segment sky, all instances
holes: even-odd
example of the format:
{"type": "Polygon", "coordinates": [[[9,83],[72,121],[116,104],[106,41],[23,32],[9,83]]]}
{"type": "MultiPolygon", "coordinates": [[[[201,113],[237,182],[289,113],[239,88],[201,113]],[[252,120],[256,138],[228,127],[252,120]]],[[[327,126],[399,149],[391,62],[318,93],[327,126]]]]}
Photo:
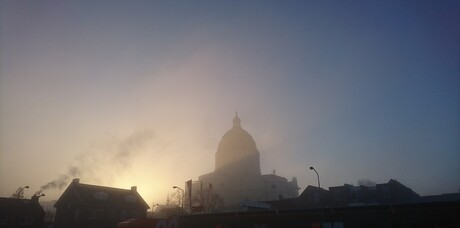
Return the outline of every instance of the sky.
{"type": "Polygon", "coordinates": [[[380,184],[395,179],[422,195],[458,192],[460,188],[460,41],[460,1],[228,1],[69,1],[65,0],[35,1],[0,0],[0,197],[8,197],[20,186],[31,186],[24,192],[27,198],[41,189],[46,195],[43,200],[57,199],[73,178],[80,177],[80,182],[128,189],[135,185],[147,203],[164,203],[173,185],[184,186],[184,182],[214,170],[214,156],[221,136],[232,127],[232,120],[237,110],[243,127],[252,135],[260,153],[262,174],[276,173],[289,179],[296,176],[302,191],[307,185],[316,185],[316,174],[307,168],[313,165],[319,173],[322,187],[356,184],[358,180],[368,179],[380,184]]]}

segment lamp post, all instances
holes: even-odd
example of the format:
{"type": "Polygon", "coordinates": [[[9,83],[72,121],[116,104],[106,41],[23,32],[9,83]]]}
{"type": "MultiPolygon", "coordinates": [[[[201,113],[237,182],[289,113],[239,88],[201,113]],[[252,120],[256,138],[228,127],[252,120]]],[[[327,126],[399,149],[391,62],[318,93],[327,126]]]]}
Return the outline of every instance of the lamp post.
{"type": "Polygon", "coordinates": [[[321,193],[320,182],[319,174],[318,173],[314,167],[310,166],[309,169],[314,171],[315,172],[317,176],[318,188],[318,203],[321,208],[320,207],[321,213],[321,227],[323,227],[323,211],[321,201],[321,196],[320,198],[321,193]]]}
{"type": "Polygon", "coordinates": [[[312,170],[316,173],[317,177],[318,187],[320,191],[320,182],[319,175],[315,168],[311,166],[310,167],[309,169],[312,170]]]}
{"type": "Polygon", "coordinates": [[[178,189],[182,192],[181,203],[181,207],[183,211],[183,204],[185,193],[185,191],[179,187],[177,186],[173,186],[173,189],[178,189]]]}

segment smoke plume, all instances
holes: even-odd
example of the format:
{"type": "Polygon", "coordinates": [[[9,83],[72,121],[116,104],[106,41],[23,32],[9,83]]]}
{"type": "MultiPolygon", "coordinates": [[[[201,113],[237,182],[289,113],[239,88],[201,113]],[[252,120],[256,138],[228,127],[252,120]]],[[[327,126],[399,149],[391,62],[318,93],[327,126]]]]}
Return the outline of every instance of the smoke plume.
{"type": "Polygon", "coordinates": [[[56,189],[60,190],[67,186],[71,180],[77,177],[87,177],[99,182],[98,180],[103,179],[107,180],[118,174],[130,166],[133,158],[135,156],[140,152],[145,144],[151,140],[153,133],[149,130],[135,132],[127,137],[123,138],[112,137],[109,141],[94,146],[87,151],[75,157],[75,164],[69,167],[66,173],[61,175],[57,178],[43,185],[37,193],[39,194],[45,190],[56,189]]]}
{"type": "Polygon", "coordinates": [[[43,192],[44,190],[53,189],[58,188],[56,189],[61,189],[67,186],[68,181],[72,178],[80,175],[81,173],[78,168],[79,167],[75,167],[71,166],[73,167],[69,167],[68,171],[66,174],[62,175],[58,178],[52,181],[51,181],[44,185],[40,187],[39,193],[43,192]]]}

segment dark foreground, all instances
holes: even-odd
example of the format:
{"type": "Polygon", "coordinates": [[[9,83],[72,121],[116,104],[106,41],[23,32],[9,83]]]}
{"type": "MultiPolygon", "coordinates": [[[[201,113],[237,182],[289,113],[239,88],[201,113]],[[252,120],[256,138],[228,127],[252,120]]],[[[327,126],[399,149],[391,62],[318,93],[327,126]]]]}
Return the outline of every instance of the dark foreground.
{"type": "Polygon", "coordinates": [[[168,220],[147,220],[142,222],[136,221],[120,224],[119,227],[141,227],[164,228],[176,227],[185,228],[199,227],[206,228],[234,228],[238,227],[257,228],[268,228],[277,227],[282,228],[313,227],[319,227],[322,221],[323,227],[334,228],[365,227],[377,228],[384,227],[434,227],[460,227],[460,202],[437,202],[435,203],[418,203],[414,204],[363,206],[307,209],[259,211],[207,214],[184,215],[174,219],[168,220]]]}

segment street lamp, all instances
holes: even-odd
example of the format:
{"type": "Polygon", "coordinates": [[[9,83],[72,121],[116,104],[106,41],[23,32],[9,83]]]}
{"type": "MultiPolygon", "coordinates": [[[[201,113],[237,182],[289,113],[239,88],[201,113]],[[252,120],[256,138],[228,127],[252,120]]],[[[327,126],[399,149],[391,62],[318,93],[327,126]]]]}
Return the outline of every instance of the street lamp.
{"type": "Polygon", "coordinates": [[[316,174],[317,175],[318,187],[320,190],[320,182],[319,175],[315,168],[311,166],[310,167],[309,169],[314,171],[316,174]]]}
{"type": "Polygon", "coordinates": [[[178,189],[182,192],[181,203],[181,207],[183,210],[183,204],[184,206],[183,200],[184,202],[185,191],[179,187],[177,186],[173,186],[173,189],[178,189]]]}
{"type": "MultiPolygon", "coordinates": [[[[309,169],[314,171],[315,172],[317,176],[318,186],[318,204],[321,206],[321,199],[320,195],[321,193],[320,182],[319,175],[315,168],[311,166],[310,165],[309,169]]],[[[322,206],[321,209],[321,227],[323,227],[323,211],[322,206]]]]}

